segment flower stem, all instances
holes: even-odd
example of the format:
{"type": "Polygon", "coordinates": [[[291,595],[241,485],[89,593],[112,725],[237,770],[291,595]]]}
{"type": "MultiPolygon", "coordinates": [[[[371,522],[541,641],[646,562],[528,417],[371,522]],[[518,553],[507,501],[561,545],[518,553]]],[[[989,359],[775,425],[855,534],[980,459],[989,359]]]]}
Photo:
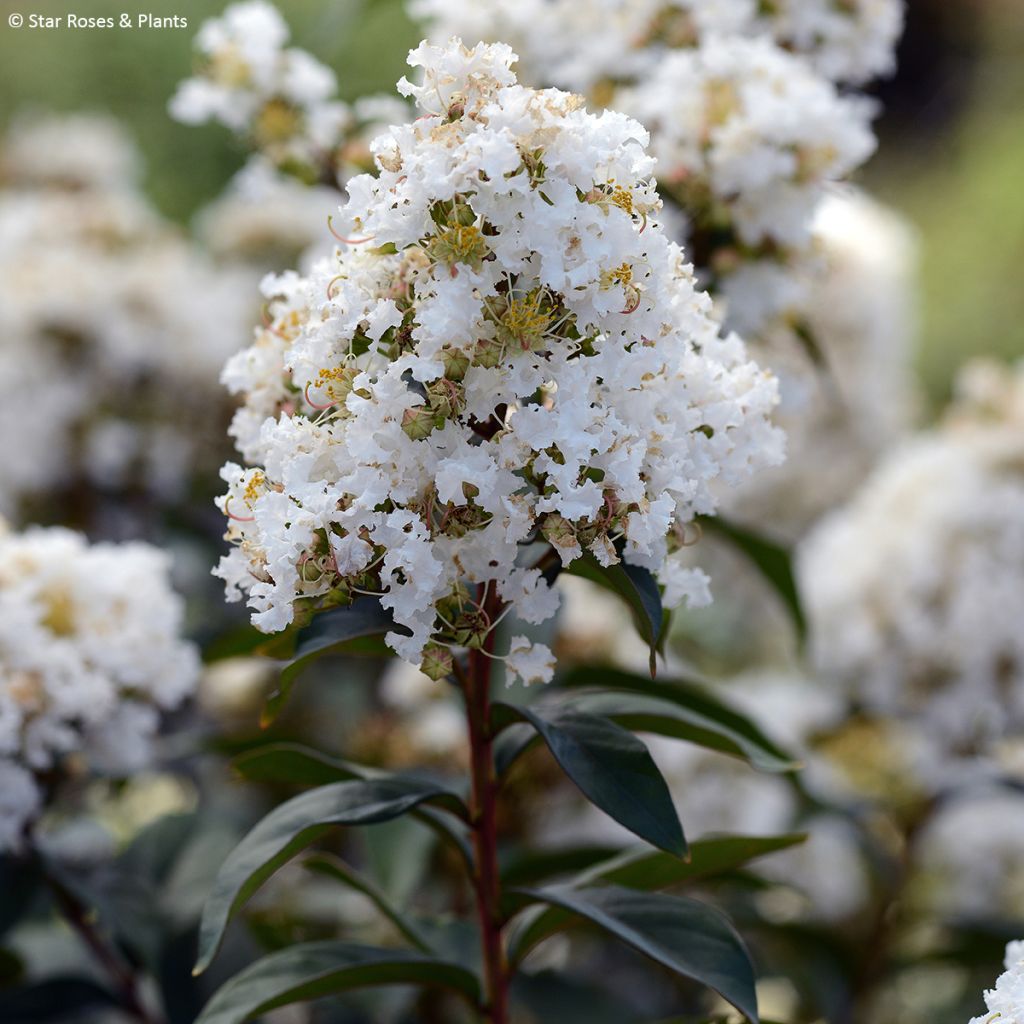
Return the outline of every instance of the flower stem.
{"type": "MultiPolygon", "coordinates": [[[[484,650],[471,650],[464,686],[471,757],[471,808],[475,868],[474,887],[481,937],[486,994],[486,1020],[491,1024],[507,1024],[509,975],[501,934],[503,922],[497,854],[497,803],[498,785],[493,762],[493,745],[490,730],[490,686],[493,661],[490,656],[494,638],[493,629],[486,638],[484,650]]],[[[493,623],[500,613],[500,600],[491,590],[484,603],[485,613],[493,623]]]]}
{"type": "Polygon", "coordinates": [[[163,1024],[162,1018],[148,1010],[139,994],[135,972],[106,940],[95,926],[89,911],[71,891],[59,881],[48,874],[47,881],[53,893],[56,906],[68,924],[84,943],[111,980],[123,1009],[142,1024],[163,1024]]]}

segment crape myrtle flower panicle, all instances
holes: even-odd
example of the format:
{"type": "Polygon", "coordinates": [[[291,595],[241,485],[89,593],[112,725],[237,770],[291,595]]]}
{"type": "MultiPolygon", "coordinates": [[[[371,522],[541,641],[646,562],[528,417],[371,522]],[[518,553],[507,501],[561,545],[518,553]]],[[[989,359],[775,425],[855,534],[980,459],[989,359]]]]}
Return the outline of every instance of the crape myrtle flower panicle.
{"type": "Polygon", "coordinates": [[[767,39],[803,57],[820,74],[838,83],[861,85],[878,76],[891,73],[895,66],[895,50],[903,25],[903,0],[776,0],[769,5],[754,0],[490,0],[410,0],[410,13],[426,21],[436,42],[457,34],[470,42],[506,39],[522,56],[524,78],[596,94],[613,82],[642,78],[653,70],[668,51],[700,46],[709,36],[725,35],[767,39]]]}
{"type": "Polygon", "coordinates": [[[151,761],[161,713],[175,709],[192,694],[198,676],[199,654],[181,638],[183,602],[169,587],[169,559],[160,551],[142,543],[88,545],[83,536],[61,528],[32,528],[18,535],[3,528],[0,544],[0,850],[17,846],[23,829],[44,806],[44,788],[66,769],[120,776],[136,773],[151,761]]]}
{"type": "Polygon", "coordinates": [[[764,39],[714,36],[698,48],[671,53],[636,86],[621,93],[616,102],[650,129],[660,186],[678,199],[688,218],[699,226],[730,227],[741,245],[807,246],[814,213],[828,182],[843,179],[872,153],[876,143],[869,123],[875,105],[862,97],[842,96],[830,82],[814,73],[805,62],[764,39]]]}
{"type": "Polygon", "coordinates": [[[992,754],[994,745],[1019,731],[1024,715],[1024,521],[1024,365],[1013,370],[984,362],[969,369],[961,379],[961,395],[939,427],[908,440],[883,461],[848,505],[825,517],[801,546],[799,568],[811,620],[814,656],[821,674],[854,693],[869,711],[927,723],[930,731],[950,751],[972,756],[992,754]]]}
{"type": "Polygon", "coordinates": [[[290,31],[276,7],[264,0],[244,0],[228,7],[221,17],[204,21],[194,41],[199,63],[195,75],[180,84],[169,105],[171,116],[189,125],[217,121],[244,138],[273,163],[311,184],[319,180],[344,180],[354,169],[365,170],[370,164],[366,140],[384,124],[405,119],[408,111],[399,101],[370,96],[350,105],[338,100],[335,73],[304,50],[287,46],[290,31]]]}
{"type": "Polygon", "coordinates": [[[998,978],[995,989],[986,991],[984,995],[987,1012],[970,1020],[970,1024],[1024,1024],[1024,941],[1013,941],[1007,945],[1004,962],[1005,972],[998,978]]]}
{"type": "MultiPolygon", "coordinates": [[[[658,574],[669,605],[706,597],[706,579],[677,560],[687,522],[716,508],[712,482],[730,484],[782,457],[782,437],[767,419],[776,399],[775,381],[749,360],[738,337],[722,337],[680,251],[655,222],[658,206],[643,127],[621,113],[588,114],[579,96],[517,85],[509,46],[483,45],[468,49],[455,39],[442,48],[423,44],[409,55],[422,81],[399,83],[420,109],[419,118],[374,140],[379,173],[352,178],[338,227],[347,241],[309,275],[268,279],[268,325],[226,371],[228,385],[247,396],[234,433],[253,468],[226,465],[227,493],[220,499],[235,546],[218,570],[234,600],[246,595],[259,629],[278,631],[312,608],[377,593],[400,627],[387,640],[402,658],[443,675],[451,646],[476,646],[494,626],[473,596],[495,594],[523,622],[538,623],[553,615],[559,601],[538,570],[517,561],[527,543],[546,539],[568,565],[586,550],[607,566],[623,558],[658,574]]],[[[551,653],[516,634],[505,657],[508,672],[528,682],[552,677],[551,653]]]]}

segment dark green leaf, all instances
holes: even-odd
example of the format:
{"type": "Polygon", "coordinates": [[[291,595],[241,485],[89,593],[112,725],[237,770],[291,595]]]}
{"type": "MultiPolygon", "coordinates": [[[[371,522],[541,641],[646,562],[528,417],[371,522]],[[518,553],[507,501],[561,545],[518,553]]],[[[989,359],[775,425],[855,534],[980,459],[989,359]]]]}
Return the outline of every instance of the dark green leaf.
{"type": "Polygon", "coordinates": [[[172,870],[175,862],[192,838],[197,826],[197,817],[193,814],[169,814],[158,819],[142,829],[118,858],[118,871],[124,874],[145,879],[154,884],[162,882],[172,870]]]}
{"type": "Polygon", "coordinates": [[[424,953],[431,953],[429,943],[413,923],[408,920],[391,902],[381,889],[369,879],[357,872],[339,858],[329,854],[317,854],[305,860],[305,868],[335,880],[365,895],[411,944],[424,953]]]}
{"type": "Polygon", "coordinates": [[[551,970],[529,974],[521,973],[513,979],[511,994],[514,1005],[524,1008],[530,1015],[529,1019],[541,1022],[556,1022],[560,1024],[642,1024],[634,1009],[606,990],[586,981],[573,979],[551,970]]]}
{"type": "MultiPolygon", "coordinates": [[[[755,837],[726,835],[709,837],[692,843],[689,849],[689,858],[685,861],[662,852],[641,847],[617,851],[608,857],[592,862],[566,884],[574,888],[600,884],[612,884],[644,891],[653,891],[728,873],[757,858],[805,842],[806,834],[791,834],[768,837],[755,837]]],[[[529,928],[540,933],[551,933],[566,918],[563,909],[534,907],[529,910],[529,928]]],[[[506,901],[505,910],[512,914],[517,905],[516,897],[510,895],[506,901]]],[[[504,879],[506,885],[514,883],[504,879]]],[[[558,863],[553,858],[552,867],[558,863]]]]}
{"type": "Polygon", "coordinates": [[[701,518],[701,525],[709,531],[718,534],[734,544],[754,565],[779,596],[792,618],[799,639],[802,643],[806,636],[807,624],[792,566],[791,554],[787,549],[773,541],[745,528],[716,516],[701,518]]]}
{"type": "Polygon", "coordinates": [[[517,962],[540,941],[566,926],[574,916],[585,919],[677,974],[690,978],[715,990],[754,1024],[758,1024],[754,971],[744,944],[728,920],[717,910],[699,901],[660,893],[646,893],[614,886],[580,890],[564,887],[516,891],[525,904],[542,903],[563,911],[566,918],[540,929],[535,921],[514,937],[511,956],[517,962]]]}
{"type": "Polygon", "coordinates": [[[586,845],[522,851],[505,859],[500,876],[504,885],[525,885],[574,873],[608,861],[623,852],[620,847],[603,845],[586,845]]]}
{"type": "Polygon", "coordinates": [[[412,951],[379,949],[334,941],[324,941],[296,945],[265,957],[239,973],[213,996],[198,1018],[195,1024],[240,1024],[277,1007],[318,998],[362,987],[401,984],[441,987],[456,991],[474,1005],[479,1003],[479,983],[472,973],[460,966],[412,951]]]}
{"type": "Polygon", "coordinates": [[[203,648],[203,659],[207,664],[226,659],[252,654],[268,641],[268,636],[247,623],[235,627],[211,639],[203,648]]]}
{"type": "Polygon", "coordinates": [[[567,708],[535,708],[496,704],[493,709],[495,729],[519,721],[527,723],[537,731],[562,769],[592,803],[626,828],[653,845],[677,856],[685,856],[686,844],[668,787],[644,744],[631,733],[606,719],[567,708]]]}
{"type": "Polygon", "coordinates": [[[573,886],[608,883],[641,890],[654,890],[730,872],[760,857],[800,844],[806,840],[805,833],[764,837],[730,835],[714,836],[691,842],[687,862],[643,847],[623,851],[603,862],[592,865],[571,881],[573,886]]]}
{"type": "Polygon", "coordinates": [[[102,1008],[113,1008],[118,1006],[118,1001],[110,992],[91,981],[83,978],[55,976],[30,985],[0,990],[0,1020],[7,1024],[44,1024],[42,1022],[81,1019],[83,1011],[102,1008]]]}
{"type": "Polygon", "coordinates": [[[566,572],[589,580],[619,595],[630,608],[635,627],[650,649],[650,663],[651,677],[655,675],[657,654],[662,648],[663,629],[667,621],[663,610],[660,591],[654,578],[648,570],[622,562],[612,566],[602,566],[588,550],[568,566],[566,572]]]}
{"type": "MultiPolygon", "coordinates": [[[[281,742],[266,745],[241,754],[233,762],[233,767],[245,778],[252,781],[302,785],[323,785],[344,780],[391,777],[386,773],[373,768],[334,758],[319,751],[293,743],[281,742]]],[[[419,807],[412,815],[426,824],[443,838],[455,844],[466,863],[471,864],[471,853],[464,829],[447,817],[428,807],[419,807]]]]}
{"type": "Polygon", "coordinates": [[[212,893],[205,906],[200,930],[197,972],[204,970],[215,955],[230,919],[268,877],[332,826],[345,825],[368,825],[393,819],[429,801],[459,813],[465,813],[462,803],[454,794],[435,785],[417,780],[392,777],[387,779],[355,780],[335,783],[301,794],[278,807],[252,829],[220,867],[212,893]]]}
{"type": "Polygon", "coordinates": [[[369,769],[338,759],[299,744],[287,742],[277,742],[246,751],[233,760],[232,767],[244,778],[251,781],[301,785],[322,785],[333,782],[364,778],[373,774],[369,769]]]}
{"type": "Polygon", "coordinates": [[[744,759],[761,771],[776,772],[793,771],[800,764],[772,741],[757,725],[714,695],[705,687],[683,680],[653,680],[611,668],[593,667],[574,670],[559,681],[563,689],[588,689],[636,694],[639,698],[625,699],[604,693],[594,693],[576,705],[613,718],[628,728],[671,736],[744,759]]]}
{"type": "Polygon", "coordinates": [[[317,657],[329,652],[340,653],[353,642],[381,636],[390,631],[407,632],[404,628],[395,624],[390,615],[375,598],[358,598],[351,605],[338,607],[316,614],[308,625],[297,632],[293,656],[282,668],[277,688],[267,699],[262,718],[264,725],[274,720],[285,704],[295,680],[302,670],[317,657]]]}

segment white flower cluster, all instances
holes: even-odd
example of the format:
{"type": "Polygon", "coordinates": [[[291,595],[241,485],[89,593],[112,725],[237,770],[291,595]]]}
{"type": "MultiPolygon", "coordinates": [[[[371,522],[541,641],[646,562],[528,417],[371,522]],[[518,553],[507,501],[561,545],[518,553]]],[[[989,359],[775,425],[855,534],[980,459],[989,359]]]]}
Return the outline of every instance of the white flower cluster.
{"type": "Polygon", "coordinates": [[[697,48],[676,51],[664,57],[648,76],[616,96],[616,104],[637,118],[652,132],[652,153],[657,157],[659,186],[675,198],[695,231],[733,232],[740,247],[808,247],[812,219],[827,182],[844,178],[872,153],[875,142],[868,123],[874,106],[864,98],[843,96],[799,58],[785,52],[766,39],[716,35],[697,48]]]}
{"type": "Polygon", "coordinates": [[[365,140],[386,122],[406,120],[407,109],[400,101],[368,97],[351,106],[337,99],[337,83],[334,73],[303,49],[288,47],[289,29],[277,9],[265,0],[244,0],[228,7],[221,17],[204,22],[194,41],[200,64],[195,75],[181,83],[170,103],[171,116],[190,125],[216,120],[248,140],[273,163],[308,181],[346,179],[353,163],[363,169],[368,162],[365,140]]]}
{"type": "MultiPolygon", "coordinates": [[[[444,656],[446,645],[475,645],[494,625],[475,596],[510,605],[524,622],[539,622],[553,615],[558,601],[537,569],[518,563],[525,545],[544,538],[567,564],[587,551],[606,565],[624,558],[659,574],[669,605],[706,593],[706,579],[682,568],[673,552],[693,515],[714,511],[713,483],[731,484],[781,458],[781,436],[767,419],[776,398],[774,379],[749,361],[738,337],[722,337],[680,251],[653,220],[658,208],[643,128],[620,113],[589,114],[573,94],[520,87],[509,67],[516,57],[506,45],[465,48],[456,40],[443,49],[423,44],[409,58],[423,69],[423,84],[399,83],[421,108],[419,119],[374,141],[379,175],[354,178],[340,219],[350,241],[306,278],[290,275],[268,282],[270,324],[251,349],[232,360],[224,377],[248,402],[233,427],[242,452],[260,468],[224,467],[229,490],[221,500],[236,546],[219,568],[234,599],[247,593],[257,626],[270,631],[287,627],[300,607],[346,601],[361,593],[379,594],[400,627],[387,640],[410,663],[444,656]]],[[[506,661],[510,672],[528,681],[551,677],[549,653],[516,635],[506,661]]]]}
{"type": "Polygon", "coordinates": [[[0,378],[6,398],[0,411],[0,433],[11,440],[0,450],[0,509],[13,516],[26,499],[85,481],[103,488],[120,488],[139,480],[148,492],[163,497],[180,493],[204,445],[202,423],[215,430],[226,406],[214,382],[222,361],[243,343],[252,314],[252,271],[220,270],[157,214],[137,186],[138,154],[114,122],[86,115],[18,123],[0,147],[4,186],[0,191],[0,378]]]}
{"type": "Polygon", "coordinates": [[[941,428],[922,435],[895,451],[877,470],[849,506],[825,518],[804,544],[799,561],[802,586],[811,619],[814,657],[822,674],[842,685],[868,710],[920,722],[950,753],[987,754],[993,742],[1020,728],[1024,713],[1024,513],[1024,364],[1014,371],[990,365],[974,368],[964,379],[965,393],[941,428]]]}
{"type": "Polygon", "coordinates": [[[915,909],[924,916],[949,921],[980,921],[1020,919],[1024,912],[1024,800],[1019,792],[984,785],[967,787],[953,799],[942,804],[916,840],[917,877],[910,895],[915,909]]]}
{"type": "Polygon", "coordinates": [[[972,1019],[968,1024],[993,1024],[997,1021],[1001,1024],[1024,1024],[1024,941],[1014,941],[1007,945],[1004,962],[1005,972],[997,980],[995,989],[985,991],[985,1001],[987,1013],[972,1019]]]}
{"type": "Polygon", "coordinates": [[[413,0],[412,10],[430,22],[435,39],[458,31],[465,39],[508,40],[521,55],[520,77],[532,84],[571,87],[635,117],[648,128],[668,224],[684,244],[723,324],[753,344],[757,359],[780,376],[780,425],[796,431],[784,471],[763,476],[728,502],[728,511],[782,537],[793,537],[821,512],[846,498],[874,460],[879,442],[889,446],[909,417],[909,249],[899,231],[864,200],[846,207],[834,192],[874,151],[873,102],[847,88],[892,70],[902,19],[902,0],[715,0],[501,0],[485,4],[413,0]],[[823,297],[838,303],[835,317],[823,297]],[[903,263],[889,280],[881,275],[903,263]],[[857,372],[840,384],[852,364],[857,372]]]}
{"type": "Polygon", "coordinates": [[[136,772],[150,761],[161,712],[176,708],[193,692],[199,669],[198,653],[180,638],[184,605],[168,584],[169,560],[162,552],[143,544],[89,546],[82,536],[60,528],[31,529],[21,534],[0,533],[0,850],[17,846],[25,826],[43,808],[45,790],[63,769],[74,770],[68,758],[84,759],[87,769],[117,776],[136,772]]]}
{"type": "Polygon", "coordinates": [[[512,0],[411,0],[410,11],[431,23],[434,39],[458,35],[472,42],[505,39],[524,57],[523,75],[532,79],[539,70],[544,81],[588,93],[603,82],[643,76],[661,60],[667,50],[695,47],[714,34],[767,39],[806,58],[819,73],[837,82],[860,84],[894,70],[895,47],[903,25],[903,0],[775,0],[768,4],[750,0],[512,0]]]}

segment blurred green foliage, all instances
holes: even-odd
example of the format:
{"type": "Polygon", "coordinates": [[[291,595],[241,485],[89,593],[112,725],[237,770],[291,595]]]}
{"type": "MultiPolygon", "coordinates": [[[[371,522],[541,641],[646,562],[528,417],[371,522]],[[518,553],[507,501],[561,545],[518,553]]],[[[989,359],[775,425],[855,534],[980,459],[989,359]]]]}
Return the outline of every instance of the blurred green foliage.
{"type": "Polygon", "coordinates": [[[921,147],[916,138],[893,139],[880,152],[869,175],[869,184],[880,196],[911,219],[920,235],[922,268],[920,370],[927,395],[933,404],[947,399],[955,371],[966,359],[987,354],[1010,360],[1024,357],[1024,187],[1024,33],[1015,37],[1016,46],[984,59],[976,81],[972,101],[960,122],[921,147]]]}

